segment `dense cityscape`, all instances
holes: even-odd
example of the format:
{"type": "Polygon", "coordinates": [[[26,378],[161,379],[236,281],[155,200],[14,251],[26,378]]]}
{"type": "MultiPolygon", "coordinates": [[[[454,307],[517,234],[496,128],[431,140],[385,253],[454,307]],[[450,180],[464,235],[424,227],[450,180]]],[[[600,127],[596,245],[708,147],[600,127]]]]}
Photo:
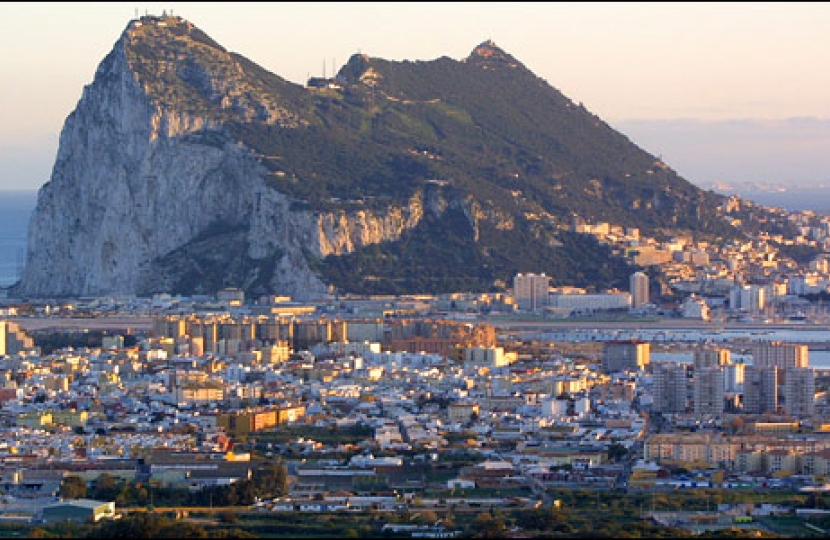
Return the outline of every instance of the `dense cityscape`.
{"type": "MultiPolygon", "coordinates": [[[[827,260],[819,257],[800,266],[765,248],[765,237],[727,250],[673,239],[661,245],[606,224],[579,224],[584,230],[628,249],[644,269],[631,275],[629,291],[594,291],[552,287],[548,275],[516,274],[511,288],[503,293],[388,296],[333,295],[310,303],[274,295],[250,299],[240,289],[226,288],[211,296],[102,297],[60,301],[3,299],[0,328],[4,516],[24,524],[92,520],[190,504],[215,517],[207,506],[271,516],[319,514],[376,516],[367,522],[345,520],[362,535],[446,537],[497,533],[520,536],[545,533],[529,516],[568,510],[563,494],[584,490],[620,497],[651,494],[632,518],[656,529],[693,534],[740,530],[778,533],[772,518],[797,516],[805,535],[826,516],[818,497],[827,488],[830,460],[827,389],[830,372],[810,363],[810,353],[830,348],[830,333],[821,341],[796,338],[801,331],[826,330],[826,313],[817,295],[827,289],[827,260]],[[701,509],[653,505],[655,493],[730,493],[701,509]],[[673,294],[659,294],[648,275],[672,275],[673,294]],[[262,481],[268,465],[278,468],[278,483],[262,481]],[[797,339],[776,339],[782,327],[797,339]],[[744,328],[744,337],[730,337],[729,331],[744,328]]],[[[824,246],[828,221],[808,213],[787,216],[804,235],[777,241],[824,246]]],[[[223,519],[237,527],[246,518],[228,514],[223,519]]]]}

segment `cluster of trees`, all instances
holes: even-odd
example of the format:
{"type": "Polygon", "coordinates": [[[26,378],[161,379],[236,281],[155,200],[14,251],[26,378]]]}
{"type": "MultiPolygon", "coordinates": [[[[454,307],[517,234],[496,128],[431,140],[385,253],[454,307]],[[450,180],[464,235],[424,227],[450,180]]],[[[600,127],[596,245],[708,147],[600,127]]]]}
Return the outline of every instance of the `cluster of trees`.
{"type": "MultiPolygon", "coordinates": [[[[64,536],[77,537],[86,534],[90,537],[172,538],[224,538],[228,537],[247,538],[257,534],[314,537],[378,537],[382,523],[399,523],[429,525],[440,524],[449,530],[462,531],[463,537],[482,538],[503,538],[518,530],[526,537],[601,538],[744,538],[777,537],[756,527],[727,527],[721,530],[709,530],[703,536],[684,528],[660,526],[648,517],[648,510],[670,511],[711,509],[714,503],[769,501],[769,494],[708,490],[667,493],[635,493],[623,495],[606,491],[559,489],[546,493],[546,503],[538,507],[504,508],[488,508],[476,514],[460,512],[454,507],[442,510],[407,510],[390,514],[363,513],[298,515],[293,514],[244,512],[239,514],[221,511],[214,515],[219,521],[206,527],[186,522],[174,522],[166,517],[146,512],[133,512],[120,521],[85,527],[84,532],[64,530],[64,536]]],[[[822,494],[804,495],[779,493],[775,503],[826,507],[822,494]]],[[[28,537],[46,537],[49,531],[40,530],[28,537]]],[[[175,501],[175,506],[189,506],[189,501],[175,501]]]]}
{"type": "Polygon", "coordinates": [[[555,285],[569,285],[600,290],[627,287],[627,279],[637,268],[612,252],[611,248],[598,242],[593,236],[563,231],[535,233],[520,220],[515,228],[501,230],[485,224],[480,228],[478,243],[473,240],[474,232],[463,211],[450,209],[440,217],[426,216],[416,228],[404,233],[398,241],[362,247],[347,255],[325,257],[320,268],[326,280],[345,291],[373,294],[403,294],[414,291],[430,291],[436,293],[459,291],[484,292],[496,290],[495,282],[509,283],[518,271],[544,273],[553,277],[555,285]]]}
{"type": "Polygon", "coordinates": [[[184,488],[177,488],[153,486],[145,482],[120,480],[106,473],[100,475],[90,489],[84,479],[76,475],[69,475],[63,479],[59,492],[60,496],[67,499],[88,498],[105,501],[114,501],[116,505],[122,507],[155,505],[160,506],[240,506],[253,504],[256,498],[283,496],[288,491],[288,477],[285,463],[280,460],[267,460],[255,469],[249,479],[244,479],[227,486],[214,486],[195,491],[184,488]]]}
{"type": "Polygon", "coordinates": [[[142,512],[128,515],[118,520],[106,521],[95,527],[85,535],[85,538],[134,538],[138,539],[175,538],[258,538],[258,536],[237,527],[229,528],[207,528],[189,521],[174,520],[159,514],[142,512]]]}

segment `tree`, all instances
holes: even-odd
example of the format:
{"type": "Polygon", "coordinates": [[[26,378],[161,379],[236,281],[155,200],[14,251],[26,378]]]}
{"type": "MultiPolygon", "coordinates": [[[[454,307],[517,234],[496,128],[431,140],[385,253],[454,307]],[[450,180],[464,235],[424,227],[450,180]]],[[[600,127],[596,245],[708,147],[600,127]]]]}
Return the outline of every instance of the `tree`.
{"type": "Polygon", "coordinates": [[[270,460],[254,472],[252,476],[253,485],[255,489],[256,496],[281,496],[286,494],[288,490],[288,476],[286,466],[283,460],[270,460]]]}
{"type": "Polygon", "coordinates": [[[238,517],[236,513],[232,511],[225,511],[221,513],[220,512],[219,517],[220,521],[224,523],[234,523],[238,522],[238,517]]]}
{"type": "Polygon", "coordinates": [[[438,520],[438,516],[436,512],[431,510],[420,511],[417,515],[416,513],[416,518],[420,523],[429,524],[435,524],[438,520]]]}
{"type": "MultiPolygon", "coordinates": [[[[162,529],[169,527],[171,523],[167,518],[149,513],[138,513],[126,516],[120,520],[110,521],[108,520],[102,523],[90,532],[87,536],[89,538],[138,538],[145,539],[161,537],[160,533],[162,529]]],[[[179,536],[167,536],[168,538],[179,536]]]]}
{"type": "Polygon", "coordinates": [[[487,538],[504,538],[506,530],[506,526],[503,519],[500,515],[494,516],[489,513],[482,513],[475,518],[471,525],[471,529],[474,537],[487,538]]]}
{"type": "Polygon", "coordinates": [[[743,419],[738,416],[733,416],[728,423],[728,429],[731,434],[736,434],[740,432],[743,428],[745,423],[743,419]]]}
{"type": "Polygon", "coordinates": [[[609,447],[607,453],[609,461],[614,462],[618,462],[627,455],[628,449],[623,445],[617,442],[613,442],[609,447]]]}
{"type": "Polygon", "coordinates": [[[65,499],[75,499],[87,497],[87,484],[80,476],[74,475],[69,475],[62,480],[59,491],[60,496],[65,499]]]}
{"type": "Polygon", "coordinates": [[[233,528],[231,529],[224,529],[214,530],[209,533],[209,538],[223,538],[238,539],[259,538],[259,536],[244,530],[237,528],[233,528]]]}
{"type": "Polygon", "coordinates": [[[208,538],[209,536],[207,530],[200,526],[192,523],[184,522],[175,522],[160,528],[156,538],[208,538]]]}

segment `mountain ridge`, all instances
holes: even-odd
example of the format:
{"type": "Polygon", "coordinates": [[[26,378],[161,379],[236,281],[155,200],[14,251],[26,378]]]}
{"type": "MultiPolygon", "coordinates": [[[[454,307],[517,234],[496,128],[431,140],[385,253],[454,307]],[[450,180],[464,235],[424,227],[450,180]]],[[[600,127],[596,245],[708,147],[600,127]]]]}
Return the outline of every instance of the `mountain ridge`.
{"type": "Polygon", "coordinates": [[[144,17],[130,22],[66,121],[52,177],[41,189],[30,232],[26,264],[17,293],[50,296],[105,293],[208,292],[224,286],[238,286],[255,295],[281,291],[301,298],[331,291],[389,293],[491,289],[521,271],[548,272],[556,283],[599,287],[620,286],[633,267],[593,239],[576,237],[568,230],[573,216],[640,228],[649,233],[678,229],[713,238],[738,235],[719,212],[721,196],[698,189],[582,106],[570,100],[488,39],[462,60],[392,61],[356,54],[325,85],[300,87],[229,51],[181,17],[144,17]]]}

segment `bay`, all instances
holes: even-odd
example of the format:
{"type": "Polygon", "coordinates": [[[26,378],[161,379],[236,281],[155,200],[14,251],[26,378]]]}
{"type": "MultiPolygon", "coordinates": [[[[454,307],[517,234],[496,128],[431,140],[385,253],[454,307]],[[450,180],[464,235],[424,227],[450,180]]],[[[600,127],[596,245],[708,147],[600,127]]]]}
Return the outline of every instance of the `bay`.
{"type": "Polygon", "coordinates": [[[0,288],[14,284],[18,279],[22,270],[25,258],[29,220],[36,204],[37,191],[0,191],[0,288]]]}

